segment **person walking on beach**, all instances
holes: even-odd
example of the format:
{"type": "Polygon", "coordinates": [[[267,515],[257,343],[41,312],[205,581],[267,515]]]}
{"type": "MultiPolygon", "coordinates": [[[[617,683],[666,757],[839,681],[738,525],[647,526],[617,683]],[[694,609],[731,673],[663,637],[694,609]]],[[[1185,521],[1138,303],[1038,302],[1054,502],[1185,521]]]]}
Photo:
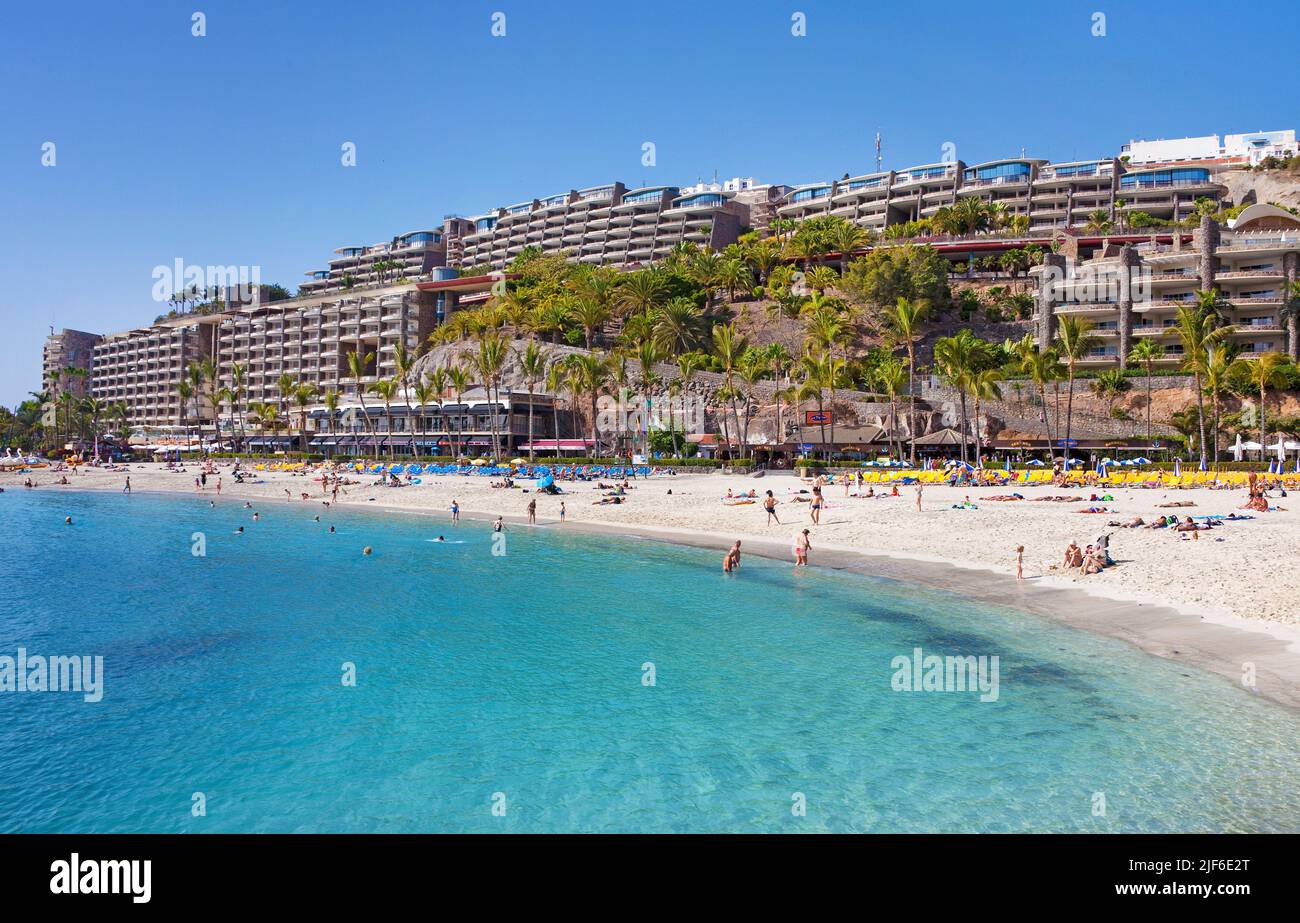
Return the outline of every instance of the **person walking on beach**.
{"type": "Polygon", "coordinates": [[[1024,579],[1023,572],[1023,561],[1024,545],[1016,547],[1016,579],[1019,581],[1024,579]]]}
{"type": "Polygon", "coordinates": [[[559,517],[562,524],[565,521],[566,509],[564,501],[561,501],[559,511],[559,517]]]}
{"type": "Polygon", "coordinates": [[[460,509],[457,501],[454,498],[451,505],[452,521],[454,523],[458,523],[460,516],[460,509]]]}
{"type": "Polygon", "coordinates": [[[810,506],[810,518],[814,524],[819,524],[820,514],[823,502],[821,487],[814,484],[813,491],[813,497],[810,506]]]}
{"type": "Polygon", "coordinates": [[[125,480],[125,485],[123,491],[124,494],[131,494],[131,487],[130,478],[128,475],[125,480]]]}
{"type": "Polygon", "coordinates": [[[808,562],[808,552],[811,547],[809,535],[809,531],[806,527],[801,532],[796,534],[793,545],[793,550],[795,558],[795,567],[807,566],[808,562]]]}
{"type": "Polygon", "coordinates": [[[918,482],[915,488],[916,502],[916,507],[917,513],[921,511],[922,498],[923,492],[923,485],[918,482]]]}
{"type": "Polygon", "coordinates": [[[772,491],[768,489],[763,505],[767,515],[767,525],[771,525],[774,521],[779,525],[780,523],[775,508],[777,504],[772,491]]]}
{"type": "Polygon", "coordinates": [[[536,500],[535,499],[531,499],[527,507],[528,521],[529,524],[536,524],[536,500]]]}
{"type": "Polygon", "coordinates": [[[221,493],[222,484],[222,480],[220,476],[217,478],[216,489],[216,493],[219,497],[221,493]]]}
{"type": "Polygon", "coordinates": [[[492,530],[496,533],[504,532],[504,527],[503,518],[499,516],[495,522],[492,530]]]}

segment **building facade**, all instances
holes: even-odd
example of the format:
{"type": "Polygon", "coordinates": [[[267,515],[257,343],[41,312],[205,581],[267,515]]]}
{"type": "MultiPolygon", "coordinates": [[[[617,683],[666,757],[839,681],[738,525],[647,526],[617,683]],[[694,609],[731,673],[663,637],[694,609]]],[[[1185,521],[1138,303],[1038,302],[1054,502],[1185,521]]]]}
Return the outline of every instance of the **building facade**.
{"type": "MultiPolygon", "coordinates": [[[[192,400],[182,403],[177,386],[187,379],[189,367],[213,356],[222,315],[182,315],[144,328],[107,335],[94,347],[91,377],[91,392],[95,398],[110,404],[124,404],[129,425],[150,427],[179,426],[195,423],[196,409],[192,400]]],[[[210,403],[200,393],[197,414],[200,421],[212,419],[210,403]]]]}
{"type": "Polygon", "coordinates": [[[42,390],[53,398],[59,394],[67,392],[80,399],[90,395],[94,348],[103,339],[100,335],[72,329],[65,329],[59,333],[52,333],[47,337],[43,347],[42,368],[42,390]],[[80,370],[86,374],[67,373],[67,369],[80,370]]]}
{"type": "Polygon", "coordinates": [[[967,165],[959,160],[794,187],[775,208],[779,217],[800,220],[821,215],[838,215],[878,233],[889,226],[933,217],[940,208],[956,204],[960,198],[975,197],[1004,208],[1009,215],[1028,217],[1031,232],[1086,225],[1099,209],[1112,221],[1119,215],[1143,212],[1174,224],[1194,213],[1197,199],[1205,198],[1217,203],[1227,191],[1208,167],[1130,169],[1115,158],[1056,164],[1043,160],[1022,158],[967,165]]]}
{"type": "Polygon", "coordinates": [[[1046,254],[1043,265],[1030,270],[1036,281],[1036,335],[1041,348],[1053,342],[1061,316],[1086,316],[1098,343],[1082,364],[1094,367],[1121,364],[1139,339],[1154,338],[1164,349],[1164,366],[1182,362],[1184,349],[1175,329],[1178,308],[1196,303],[1199,291],[1216,291],[1226,306],[1222,320],[1233,327],[1227,338],[1246,357],[1276,350],[1300,359],[1300,335],[1295,311],[1288,311],[1300,267],[1300,219],[1272,205],[1255,205],[1242,212],[1229,230],[1208,217],[1187,237],[1175,234],[1171,243],[1112,247],[1087,260],[1075,261],[1062,254],[1046,254]]]}

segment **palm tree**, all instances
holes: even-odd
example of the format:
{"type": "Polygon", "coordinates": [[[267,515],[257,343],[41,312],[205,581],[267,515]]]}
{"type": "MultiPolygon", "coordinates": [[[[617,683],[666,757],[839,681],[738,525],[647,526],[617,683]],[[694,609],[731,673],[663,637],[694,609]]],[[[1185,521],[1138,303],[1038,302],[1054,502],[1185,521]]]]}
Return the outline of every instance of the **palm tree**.
{"type": "Polygon", "coordinates": [[[1092,335],[1093,323],[1085,318],[1075,315],[1065,315],[1060,318],[1056,342],[1060,355],[1065,361],[1067,373],[1067,398],[1065,436],[1063,443],[1063,459],[1066,472],[1069,467],[1074,385],[1077,363],[1088,356],[1100,342],[1099,338],[1092,335]]]}
{"type": "Polygon", "coordinates": [[[88,397],[81,400],[80,405],[80,410],[83,416],[90,424],[93,443],[93,457],[98,459],[99,439],[99,421],[106,409],[105,403],[93,397],[88,397]]]}
{"type": "MultiPolygon", "coordinates": [[[[677,356],[677,364],[682,402],[683,435],[686,435],[687,408],[686,401],[694,374],[702,368],[704,363],[704,357],[697,353],[689,353],[677,356]]],[[[673,430],[674,451],[678,452],[678,446],[676,438],[676,430],[673,430]]]]}
{"type": "Polygon", "coordinates": [[[859,249],[870,242],[870,235],[867,231],[851,221],[845,220],[838,223],[832,228],[828,239],[832,249],[838,251],[840,255],[840,274],[846,273],[853,251],[859,249]]]}
{"type": "Polygon", "coordinates": [[[470,385],[470,375],[467,369],[459,364],[454,364],[447,369],[448,379],[456,397],[460,410],[457,415],[457,436],[455,450],[455,455],[459,459],[463,453],[464,447],[463,425],[465,404],[464,403],[464,395],[470,385]]]}
{"type": "Polygon", "coordinates": [[[1205,390],[1211,401],[1211,436],[1212,458],[1216,463],[1219,459],[1221,395],[1229,387],[1233,373],[1233,368],[1239,349],[1236,344],[1225,342],[1209,349],[1209,357],[1205,367],[1205,390]]]}
{"type": "Polygon", "coordinates": [[[189,379],[183,379],[176,384],[175,388],[180,404],[180,412],[179,425],[185,429],[187,448],[189,440],[188,413],[187,405],[194,392],[194,388],[189,379]]]}
{"type": "Polygon", "coordinates": [[[661,303],[665,292],[662,274],[657,269],[648,269],[630,273],[623,279],[613,300],[614,305],[625,315],[636,314],[647,315],[661,303]]]}
{"type": "Polygon", "coordinates": [[[545,376],[550,359],[549,354],[538,345],[536,341],[529,341],[525,349],[517,354],[521,372],[525,381],[529,396],[528,429],[529,459],[530,465],[535,460],[534,435],[534,396],[538,382],[545,376]]]}
{"type": "Polygon", "coordinates": [[[232,414],[238,413],[237,422],[237,428],[238,434],[236,442],[237,450],[242,451],[244,430],[245,425],[243,412],[240,407],[245,391],[245,366],[237,362],[231,362],[231,389],[233,393],[232,406],[232,414]]]}
{"type": "MultiPolygon", "coordinates": [[[[805,323],[805,344],[833,356],[834,346],[839,345],[844,348],[844,364],[847,365],[847,344],[849,337],[849,330],[833,307],[833,300],[828,299],[824,300],[818,295],[814,295],[806,306],[805,323]]],[[[831,393],[830,397],[831,407],[830,437],[832,446],[835,442],[835,426],[836,418],[835,405],[837,401],[836,379],[833,375],[830,384],[831,393]]]]}
{"type": "Polygon", "coordinates": [[[552,416],[556,457],[560,458],[559,442],[560,438],[559,415],[559,404],[560,394],[564,387],[566,372],[566,366],[564,361],[560,359],[548,358],[548,364],[544,379],[544,387],[551,396],[552,416]]]}
{"type": "Polygon", "coordinates": [[[747,387],[743,392],[746,409],[745,422],[740,432],[742,452],[742,457],[752,457],[748,443],[748,434],[752,415],[749,408],[755,401],[755,391],[757,384],[770,372],[770,364],[766,351],[755,349],[748,349],[741,356],[737,364],[737,371],[747,387]]]}
{"type": "Polygon", "coordinates": [[[645,418],[643,425],[644,437],[643,453],[648,456],[650,452],[649,443],[650,419],[653,413],[653,401],[652,394],[660,380],[658,375],[653,371],[654,367],[662,358],[662,352],[653,340],[645,340],[638,344],[636,355],[640,369],[641,392],[644,404],[645,418]]]}
{"type": "Polygon", "coordinates": [[[495,406],[499,401],[499,386],[501,374],[509,355],[509,343],[501,334],[493,332],[484,334],[479,342],[479,348],[473,358],[475,366],[480,375],[491,405],[490,414],[493,453],[495,458],[501,458],[501,449],[499,439],[498,419],[495,406]]]}
{"type": "Polygon", "coordinates": [[[598,451],[597,442],[597,404],[599,395],[609,380],[611,373],[611,362],[609,357],[600,357],[591,353],[575,353],[566,359],[570,371],[574,377],[575,392],[588,395],[590,399],[591,423],[591,439],[594,452],[598,451]]]}
{"type": "Polygon", "coordinates": [[[202,359],[198,364],[202,380],[207,384],[207,395],[211,410],[213,414],[214,442],[219,442],[219,414],[217,394],[218,388],[218,369],[216,361],[210,356],[202,359]]]}
{"type": "Polygon", "coordinates": [[[982,456],[982,440],[980,424],[980,412],[982,401],[1001,400],[1002,394],[1000,384],[1003,378],[1002,372],[996,368],[988,368],[975,372],[971,379],[971,391],[974,398],[974,419],[975,459],[978,464],[982,456]]]}
{"type": "Polygon", "coordinates": [[[934,346],[934,357],[935,365],[946,382],[958,391],[960,412],[961,452],[961,460],[966,463],[967,457],[966,446],[967,442],[968,424],[966,397],[972,389],[972,380],[976,372],[982,353],[980,342],[970,330],[963,329],[953,336],[938,339],[934,346]]]}
{"type": "Polygon", "coordinates": [[[906,347],[908,370],[910,449],[910,462],[916,463],[916,421],[915,346],[920,337],[929,309],[928,303],[923,301],[913,301],[900,296],[896,303],[883,311],[886,338],[896,346],[906,347]]]}
{"type": "Polygon", "coordinates": [[[1200,460],[1203,465],[1206,461],[1206,436],[1203,397],[1203,379],[1209,359],[1209,351],[1217,344],[1223,341],[1232,328],[1220,326],[1219,300],[1217,292],[1202,292],[1197,292],[1197,304],[1179,307],[1174,326],[1183,346],[1184,355],[1183,368],[1193,373],[1197,398],[1200,460]]]}
{"type": "Polygon", "coordinates": [[[302,440],[302,447],[305,454],[308,444],[306,429],[307,407],[312,403],[318,392],[318,388],[315,384],[298,382],[291,392],[292,401],[299,408],[300,424],[299,430],[302,440]]]}
{"type": "MultiPolygon", "coordinates": [[[[335,434],[336,428],[337,411],[340,399],[340,392],[336,389],[332,388],[325,391],[323,399],[328,416],[329,433],[331,437],[335,434]]],[[[332,455],[332,451],[326,454],[332,455]]]]}
{"type": "Polygon", "coordinates": [[[903,361],[892,356],[875,367],[871,376],[870,384],[872,388],[877,388],[887,396],[890,408],[889,443],[892,456],[894,450],[895,438],[897,436],[898,458],[902,457],[902,439],[897,433],[897,401],[907,383],[907,367],[903,361]]]}
{"type": "Polygon", "coordinates": [[[582,326],[584,333],[586,348],[590,350],[593,346],[595,332],[603,327],[611,318],[612,314],[608,305],[592,298],[580,298],[574,304],[572,312],[575,320],[582,326]]]}
{"type": "Polygon", "coordinates": [[[278,406],[280,413],[284,415],[287,404],[291,397],[293,390],[297,383],[293,377],[287,372],[282,372],[277,381],[277,389],[280,396],[278,406]]]}
{"type": "Polygon", "coordinates": [[[809,349],[802,358],[800,363],[804,376],[803,386],[800,393],[805,396],[813,397],[817,404],[822,451],[829,457],[828,443],[826,439],[824,398],[825,390],[832,385],[838,370],[834,359],[830,354],[809,349]]]}
{"type": "Polygon", "coordinates": [[[231,427],[233,431],[234,423],[233,417],[237,398],[236,393],[233,388],[226,386],[219,387],[213,396],[214,404],[214,412],[216,416],[216,421],[218,425],[218,435],[217,442],[220,443],[219,434],[220,407],[223,403],[230,408],[231,416],[231,427]]]}
{"type": "Polygon", "coordinates": [[[1030,342],[1026,344],[1023,340],[1019,350],[1021,370],[1032,380],[1039,394],[1042,420],[1047,439],[1050,460],[1055,461],[1054,440],[1050,418],[1047,409],[1047,386],[1059,381],[1065,374],[1065,368],[1061,363],[1057,351],[1051,348],[1040,350],[1030,342]]]}
{"type": "MultiPolygon", "coordinates": [[[[438,407],[440,425],[446,426],[445,407],[445,401],[444,397],[450,385],[449,369],[435,365],[427,370],[426,375],[427,384],[438,407]]],[[[448,427],[448,434],[450,437],[450,431],[448,427]]]]}
{"type": "Polygon", "coordinates": [[[736,432],[739,433],[739,417],[735,400],[734,379],[737,363],[747,344],[745,338],[739,335],[734,323],[714,325],[712,333],[714,353],[723,367],[726,395],[729,400],[736,425],[736,432]]]}
{"type": "Polygon", "coordinates": [[[1261,458],[1267,447],[1266,402],[1268,388],[1280,388],[1288,381],[1289,358],[1279,351],[1270,351],[1251,359],[1239,360],[1245,367],[1240,369],[1240,373],[1251,385],[1259,390],[1259,440],[1261,447],[1261,458]]]}
{"type": "MultiPolygon", "coordinates": [[[[371,384],[369,390],[381,399],[385,408],[385,417],[388,436],[387,440],[390,454],[390,458],[394,457],[395,449],[393,442],[393,424],[391,410],[391,403],[393,399],[399,392],[401,387],[400,382],[397,378],[383,378],[371,384]]],[[[376,444],[376,459],[378,456],[378,444],[376,444]]]]}
{"type": "MultiPolygon", "coordinates": [[[[350,375],[356,383],[358,399],[363,417],[363,424],[374,441],[375,437],[373,422],[370,418],[365,403],[365,388],[360,381],[369,373],[370,364],[376,355],[370,352],[360,353],[354,349],[347,354],[347,359],[350,375]]],[[[375,439],[375,460],[378,460],[378,443],[375,439]]]]}
{"type": "Polygon", "coordinates": [[[1142,364],[1145,371],[1146,383],[1146,435],[1149,443],[1152,437],[1152,425],[1151,420],[1152,380],[1154,373],[1154,364],[1164,358],[1165,354],[1164,347],[1152,337],[1145,337],[1138,340],[1129,351],[1128,360],[1142,364]]]}

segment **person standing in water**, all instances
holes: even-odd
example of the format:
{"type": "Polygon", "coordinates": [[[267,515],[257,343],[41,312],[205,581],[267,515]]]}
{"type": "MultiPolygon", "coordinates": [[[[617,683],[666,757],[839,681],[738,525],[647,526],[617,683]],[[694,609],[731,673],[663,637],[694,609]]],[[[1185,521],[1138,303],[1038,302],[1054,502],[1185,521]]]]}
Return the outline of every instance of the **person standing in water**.
{"type": "Polygon", "coordinates": [[[128,474],[125,481],[125,485],[123,491],[124,494],[131,494],[131,487],[130,478],[128,474]]]}
{"type": "Polygon", "coordinates": [[[1023,561],[1024,545],[1016,547],[1016,580],[1024,580],[1023,571],[1023,561]]]}
{"type": "Polygon", "coordinates": [[[801,532],[796,534],[793,545],[793,550],[795,558],[795,567],[807,566],[808,562],[808,552],[811,547],[809,536],[809,531],[806,527],[801,532]]]}
{"type": "Polygon", "coordinates": [[[559,511],[559,517],[562,524],[565,521],[566,509],[564,501],[561,501],[559,511]]]}
{"type": "Polygon", "coordinates": [[[460,509],[457,501],[454,498],[451,505],[452,521],[454,523],[458,523],[460,516],[460,509]]]}

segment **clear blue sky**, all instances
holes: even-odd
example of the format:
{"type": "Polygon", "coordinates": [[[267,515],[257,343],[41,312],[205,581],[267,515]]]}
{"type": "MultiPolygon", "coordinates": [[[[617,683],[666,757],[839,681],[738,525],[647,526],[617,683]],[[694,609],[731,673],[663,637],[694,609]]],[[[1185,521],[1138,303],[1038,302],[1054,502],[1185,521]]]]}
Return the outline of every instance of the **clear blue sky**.
{"type": "Polygon", "coordinates": [[[260,265],[263,279],[294,287],[337,246],[376,243],[398,233],[438,225],[445,213],[474,214],[523,199],[607,181],[684,184],[715,173],[797,184],[872,169],[874,133],[882,134],[886,168],[936,161],[946,141],[968,162],[1025,154],[1057,160],[1115,154],[1126,140],[1297,127],[1294,80],[1300,21],[1295,0],[1128,2],[869,3],[825,0],[645,2],[538,0],[367,3],[210,0],[66,3],[46,0],[7,4],[0,40],[0,401],[11,406],[39,385],[40,346],[50,325],[107,333],[142,325],[166,309],[151,300],[152,267],[170,263],[260,265]],[[191,13],[207,15],[207,37],[191,36],[191,13]],[[345,140],[357,144],[356,168],[339,163],[345,140]],[[41,166],[42,143],[56,143],[57,166],[41,166]],[[657,145],[657,166],[640,165],[644,141],[657,145]],[[793,12],[806,14],[807,36],[791,36],[793,12]],[[494,11],[506,14],[506,36],[490,35],[494,11]],[[1092,36],[1093,11],[1106,13],[1106,36],[1092,36]]]}

